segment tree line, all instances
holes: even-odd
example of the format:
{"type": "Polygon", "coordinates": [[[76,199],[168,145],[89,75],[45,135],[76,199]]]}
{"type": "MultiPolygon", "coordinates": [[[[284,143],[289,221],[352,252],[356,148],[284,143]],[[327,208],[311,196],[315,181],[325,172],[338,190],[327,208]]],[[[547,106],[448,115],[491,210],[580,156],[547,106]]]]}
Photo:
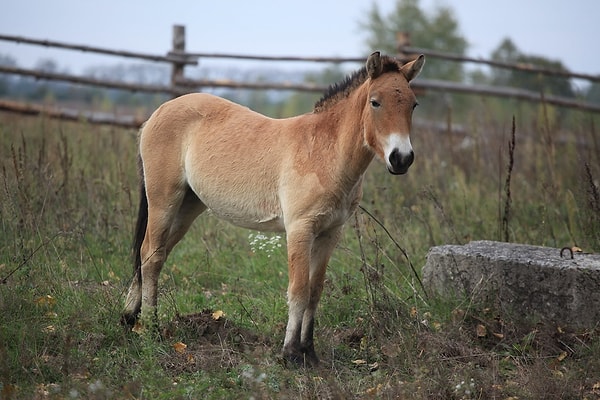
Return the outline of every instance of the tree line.
{"type": "MultiPolygon", "coordinates": [[[[392,55],[398,52],[397,32],[410,32],[413,46],[465,55],[468,48],[468,40],[460,33],[459,24],[451,8],[447,6],[437,6],[430,10],[423,9],[419,0],[398,0],[390,13],[383,14],[375,2],[359,25],[365,39],[365,53],[376,48],[392,55]]],[[[570,79],[566,78],[498,68],[466,70],[462,63],[430,58],[423,73],[424,78],[470,83],[515,87],[568,98],[577,98],[591,102],[600,103],[600,85],[594,84],[581,88],[575,87],[570,79]]],[[[138,107],[152,107],[167,99],[166,95],[124,92],[120,90],[86,87],[60,82],[45,82],[29,78],[0,74],[0,96],[30,101],[69,102],[104,108],[121,106],[138,107]]],[[[279,82],[284,81],[329,84],[339,80],[350,71],[337,65],[332,64],[323,71],[285,71],[228,67],[209,67],[187,68],[186,72],[203,78],[212,77],[230,80],[279,82]]],[[[271,115],[281,117],[308,111],[319,95],[305,93],[279,93],[272,91],[263,92],[231,89],[210,89],[219,94],[271,115]]],[[[148,63],[89,67],[83,72],[86,76],[138,83],[167,83],[169,78],[169,67],[148,63]]],[[[489,57],[495,61],[529,64],[556,70],[568,70],[561,61],[522,52],[510,38],[504,38],[489,57]]],[[[469,107],[470,100],[464,95],[426,95],[429,112],[437,116],[451,108],[456,117],[469,107]]],[[[44,59],[38,62],[37,69],[52,72],[65,71],[65,67],[59,66],[54,60],[44,59]]],[[[16,66],[18,62],[8,55],[0,55],[0,65],[16,66]]],[[[500,107],[510,101],[499,101],[500,107]]]]}

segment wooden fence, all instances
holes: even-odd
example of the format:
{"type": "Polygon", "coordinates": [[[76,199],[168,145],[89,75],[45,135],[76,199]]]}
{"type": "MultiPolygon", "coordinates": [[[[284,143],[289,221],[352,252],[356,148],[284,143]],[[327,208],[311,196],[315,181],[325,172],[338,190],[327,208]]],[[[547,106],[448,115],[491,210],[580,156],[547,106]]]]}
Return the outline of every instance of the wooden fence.
{"type": "MultiPolygon", "coordinates": [[[[185,77],[185,67],[189,65],[197,65],[200,58],[215,58],[268,61],[272,62],[287,61],[297,61],[321,63],[362,63],[364,58],[274,56],[186,52],[185,27],[177,24],[173,28],[172,49],[165,55],[157,55],[118,50],[17,36],[0,34],[0,40],[35,45],[123,57],[149,61],[167,63],[171,65],[171,77],[168,85],[154,85],[130,83],[14,67],[0,66],[0,73],[28,76],[38,79],[69,82],[78,84],[146,93],[163,93],[175,96],[209,87],[217,87],[259,90],[285,90],[315,92],[322,92],[326,90],[326,86],[304,83],[297,84],[289,83],[245,82],[225,80],[191,79],[185,77]]],[[[532,102],[542,102],[553,105],[578,109],[593,112],[600,112],[600,105],[585,102],[570,98],[559,97],[522,89],[481,85],[469,85],[461,83],[437,80],[419,79],[411,84],[416,90],[448,92],[511,98],[532,102]]],[[[495,67],[569,78],[584,79],[593,82],[600,82],[600,76],[539,68],[531,65],[513,64],[467,57],[460,55],[411,47],[404,36],[400,35],[399,46],[399,58],[408,59],[414,54],[424,54],[429,57],[442,59],[453,62],[481,63],[495,67]]],[[[45,113],[51,117],[86,120],[92,123],[97,123],[136,127],[142,122],[135,118],[116,118],[112,120],[105,115],[97,119],[93,113],[74,115],[72,110],[49,109],[33,105],[27,105],[10,101],[0,100],[0,110],[31,114],[45,113]]]]}

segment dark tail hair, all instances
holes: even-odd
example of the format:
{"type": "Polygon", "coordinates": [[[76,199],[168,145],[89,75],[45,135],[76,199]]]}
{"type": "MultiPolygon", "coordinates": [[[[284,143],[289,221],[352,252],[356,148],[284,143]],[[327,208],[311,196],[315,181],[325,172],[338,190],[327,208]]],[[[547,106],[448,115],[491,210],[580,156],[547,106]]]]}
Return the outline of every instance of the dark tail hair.
{"type": "Polygon", "coordinates": [[[140,198],[138,214],[133,243],[134,278],[137,277],[139,283],[141,284],[141,266],[142,262],[141,257],[141,247],[147,230],[148,214],[148,205],[145,184],[143,165],[141,155],[138,154],[138,170],[140,182],[140,198]]]}

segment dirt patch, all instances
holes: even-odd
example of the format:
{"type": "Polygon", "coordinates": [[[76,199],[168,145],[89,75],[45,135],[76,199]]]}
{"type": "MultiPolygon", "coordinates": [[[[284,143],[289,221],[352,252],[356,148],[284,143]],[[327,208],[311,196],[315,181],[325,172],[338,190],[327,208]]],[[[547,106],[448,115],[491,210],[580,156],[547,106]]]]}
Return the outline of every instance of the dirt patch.
{"type": "MultiPolygon", "coordinates": [[[[321,367],[305,373],[290,372],[296,381],[301,380],[312,393],[339,393],[339,399],[356,392],[356,387],[343,387],[337,383],[340,376],[368,376],[389,375],[388,383],[376,385],[365,392],[387,398],[410,398],[415,393],[421,393],[423,398],[577,398],[599,398],[600,390],[600,362],[593,357],[599,331],[579,331],[551,324],[519,324],[505,320],[485,309],[478,312],[457,311],[453,321],[438,327],[405,323],[395,335],[380,335],[366,322],[342,329],[330,330],[325,329],[320,332],[321,367]],[[326,349],[335,349],[335,358],[332,351],[326,349]]],[[[280,361],[280,343],[271,336],[261,335],[209,310],[176,317],[163,329],[163,336],[171,345],[169,351],[159,359],[164,371],[175,377],[180,373],[238,371],[248,365],[264,372],[280,361]]],[[[268,388],[261,386],[257,390],[261,393],[270,393],[268,388]]],[[[278,381],[278,390],[288,390],[285,385],[278,381]]]]}
{"type": "Polygon", "coordinates": [[[238,326],[225,317],[217,314],[212,310],[207,309],[199,313],[177,316],[163,329],[163,337],[173,341],[173,349],[161,361],[162,367],[174,374],[186,372],[222,370],[224,368],[233,368],[250,360],[254,363],[262,358],[273,358],[273,342],[267,337],[259,335],[249,329],[238,326]]]}

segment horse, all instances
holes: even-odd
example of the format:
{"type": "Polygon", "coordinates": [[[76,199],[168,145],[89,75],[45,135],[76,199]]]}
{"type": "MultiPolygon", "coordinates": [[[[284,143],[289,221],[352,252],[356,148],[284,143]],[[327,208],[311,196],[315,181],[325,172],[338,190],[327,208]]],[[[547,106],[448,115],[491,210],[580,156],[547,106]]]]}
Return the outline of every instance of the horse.
{"type": "Polygon", "coordinates": [[[362,196],[362,181],[367,168],[375,156],[383,160],[391,174],[405,174],[413,162],[414,154],[409,136],[413,110],[418,103],[408,83],[420,73],[425,60],[423,55],[405,64],[389,56],[374,52],[367,58],[365,66],[329,88],[311,112],[290,118],[273,119],[222,98],[204,93],[187,94],[163,103],[141,127],[139,134],[140,201],[133,248],[134,258],[134,275],[126,298],[122,321],[130,326],[135,325],[139,316],[156,321],[157,291],[159,274],[168,255],[185,234],[197,216],[208,209],[216,216],[238,226],[265,232],[285,232],[287,244],[288,278],[288,318],[282,352],[285,361],[294,365],[312,367],[320,363],[314,348],[313,336],[316,310],[323,290],[326,267],[342,231],[342,227],[357,207],[362,196]]]}

